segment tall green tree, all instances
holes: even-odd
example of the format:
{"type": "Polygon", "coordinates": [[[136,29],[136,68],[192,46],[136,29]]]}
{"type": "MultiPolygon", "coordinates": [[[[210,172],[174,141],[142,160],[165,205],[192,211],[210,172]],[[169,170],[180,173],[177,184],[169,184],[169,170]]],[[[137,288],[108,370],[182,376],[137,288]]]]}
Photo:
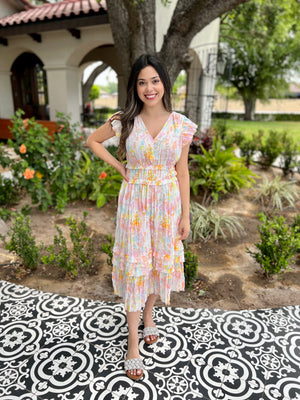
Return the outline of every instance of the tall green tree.
{"type": "Polygon", "coordinates": [[[266,100],[284,87],[286,80],[286,75],[288,71],[299,66],[300,44],[300,32],[299,28],[300,4],[295,0],[252,0],[225,14],[222,19],[220,37],[221,51],[226,52],[231,61],[223,77],[225,83],[229,78],[231,83],[236,89],[243,99],[245,110],[244,120],[252,120],[255,112],[255,104],[257,99],[266,100]]]}

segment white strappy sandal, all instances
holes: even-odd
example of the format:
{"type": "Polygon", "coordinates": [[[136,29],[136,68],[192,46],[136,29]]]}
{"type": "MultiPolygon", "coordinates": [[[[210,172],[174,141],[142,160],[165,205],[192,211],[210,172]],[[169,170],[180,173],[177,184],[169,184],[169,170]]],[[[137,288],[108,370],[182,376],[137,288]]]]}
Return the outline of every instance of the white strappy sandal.
{"type": "Polygon", "coordinates": [[[125,360],[125,367],[126,375],[130,378],[134,380],[138,380],[142,378],[143,374],[144,367],[143,362],[141,358],[137,358],[133,359],[125,360]],[[130,374],[129,371],[134,370],[138,370],[138,369],[142,371],[141,374],[137,375],[130,374]]]}
{"type": "Polygon", "coordinates": [[[159,332],[157,327],[145,327],[143,330],[143,337],[146,344],[153,344],[158,341],[159,336],[159,332]],[[147,341],[144,339],[148,336],[156,336],[156,338],[152,340],[147,341]]]}

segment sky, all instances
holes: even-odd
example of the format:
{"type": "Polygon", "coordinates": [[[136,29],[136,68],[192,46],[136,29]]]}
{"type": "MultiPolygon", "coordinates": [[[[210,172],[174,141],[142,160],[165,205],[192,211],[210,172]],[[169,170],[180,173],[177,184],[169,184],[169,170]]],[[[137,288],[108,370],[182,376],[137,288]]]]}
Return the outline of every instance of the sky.
{"type": "MultiPolygon", "coordinates": [[[[116,72],[109,67],[104,72],[99,75],[98,76],[93,84],[106,86],[108,80],[112,82],[117,82],[117,77],[116,72]]],[[[83,82],[85,82],[90,74],[96,66],[97,66],[102,63],[101,62],[97,62],[90,65],[84,70],[83,77],[83,82]]]]}

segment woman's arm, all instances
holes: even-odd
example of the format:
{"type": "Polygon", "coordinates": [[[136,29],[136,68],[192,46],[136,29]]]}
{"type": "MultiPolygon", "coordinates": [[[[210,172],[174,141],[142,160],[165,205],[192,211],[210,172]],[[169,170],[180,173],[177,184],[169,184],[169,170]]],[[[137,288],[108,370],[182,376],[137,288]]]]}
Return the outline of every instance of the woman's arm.
{"type": "Polygon", "coordinates": [[[102,143],[106,140],[112,138],[115,134],[109,119],[107,122],[92,133],[88,138],[86,142],[87,146],[100,158],[112,166],[118,171],[119,171],[125,180],[129,180],[126,175],[126,171],[125,166],[108,152],[105,148],[102,143]]]}
{"type": "Polygon", "coordinates": [[[182,149],[181,156],[175,167],[177,173],[177,177],[179,185],[181,199],[182,213],[181,220],[179,225],[179,229],[180,239],[184,240],[188,237],[190,230],[190,218],[189,214],[190,200],[190,183],[188,165],[188,161],[189,145],[185,145],[182,149]]]}

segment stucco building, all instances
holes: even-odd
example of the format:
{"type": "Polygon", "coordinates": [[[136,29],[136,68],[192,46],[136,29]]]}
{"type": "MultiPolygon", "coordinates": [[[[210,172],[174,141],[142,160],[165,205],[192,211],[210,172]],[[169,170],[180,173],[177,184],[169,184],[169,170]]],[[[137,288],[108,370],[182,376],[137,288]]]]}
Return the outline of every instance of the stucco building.
{"type": "MultiPolygon", "coordinates": [[[[28,117],[34,116],[38,119],[46,119],[55,120],[57,111],[70,114],[73,121],[80,121],[83,106],[82,101],[81,84],[84,69],[93,62],[102,61],[116,71],[118,78],[118,100],[120,107],[124,102],[126,84],[122,76],[118,55],[115,50],[105,3],[94,0],[65,0],[59,3],[32,6],[27,0],[0,0],[0,118],[9,118],[17,108],[22,108],[28,117]]],[[[200,123],[202,129],[209,127],[213,99],[219,29],[219,20],[215,20],[202,31],[194,37],[189,50],[194,59],[188,72],[186,110],[189,117],[200,123]]],[[[157,0],[157,49],[160,48],[176,3],[174,1],[167,8],[161,4],[161,0],[157,0]]]]}

